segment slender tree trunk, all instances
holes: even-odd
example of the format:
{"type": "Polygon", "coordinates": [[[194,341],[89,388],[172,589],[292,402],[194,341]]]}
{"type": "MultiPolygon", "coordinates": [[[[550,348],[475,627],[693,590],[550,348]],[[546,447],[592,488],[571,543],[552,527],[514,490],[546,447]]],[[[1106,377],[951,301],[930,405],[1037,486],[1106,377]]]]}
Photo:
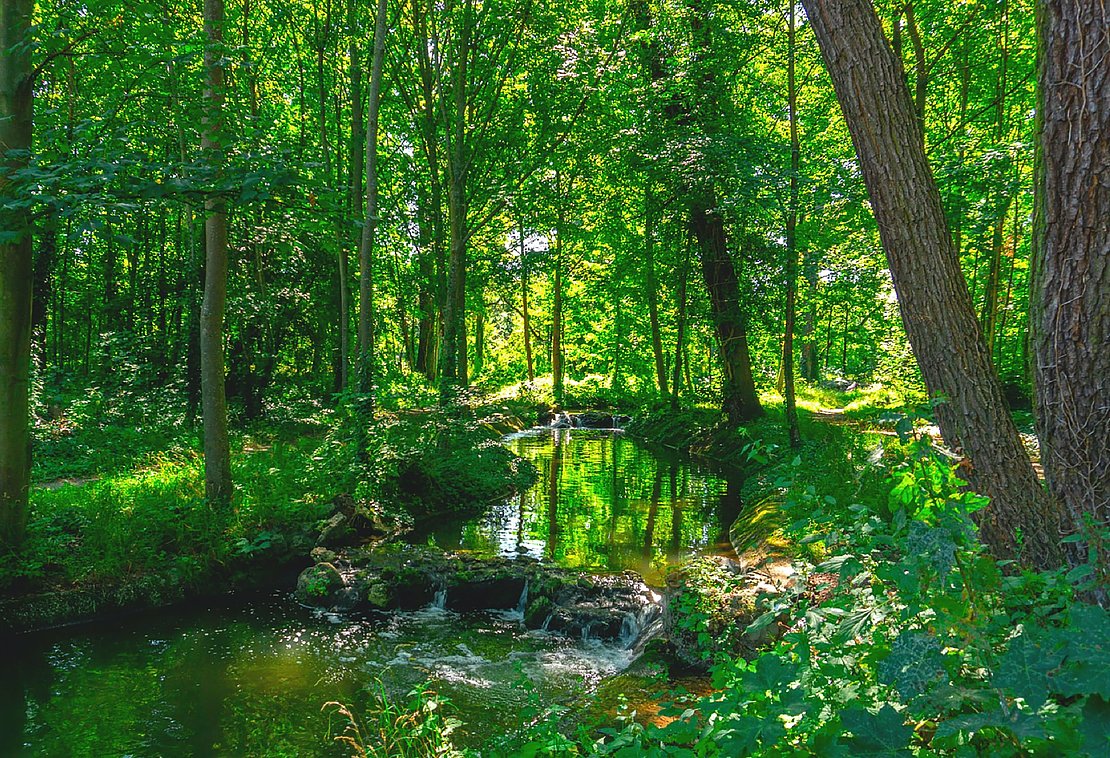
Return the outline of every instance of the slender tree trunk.
{"type": "Polygon", "coordinates": [[[524,347],[526,360],[528,381],[532,383],[535,379],[535,375],[531,335],[531,327],[528,300],[529,281],[528,272],[528,264],[525,246],[525,226],[522,219],[520,226],[520,234],[519,239],[521,271],[522,310],[524,347]]]}
{"type": "Polygon", "coordinates": [[[679,398],[682,381],[683,356],[685,355],[685,345],[687,321],[687,288],[689,273],[692,241],[688,237],[684,246],[684,255],[680,270],[678,287],[676,296],[677,330],[674,359],[672,370],[670,405],[673,411],[677,411],[679,407],[679,398]]]}
{"type": "MultiPolygon", "coordinates": [[[[1067,509],[1070,530],[1088,525],[1104,530],[1110,521],[1110,189],[1106,175],[1110,157],[1110,4],[1085,0],[1044,0],[1040,10],[1041,62],[1039,71],[1041,108],[1039,149],[1032,323],[1034,329],[1037,424],[1048,487],[1067,509]]],[[[1072,560],[1082,561],[1087,555],[1078,545],[1072,560]]],[[[1104,571],[1110,562],[1105,552],[1097,557],[1104,571]]]]}
{"type": "MultiPolygon", "coordinates": [[[[213,196],[206,201],[205,240],[206,257],[204,294],[200,322],[201,388],[205,466],[206,497],[211,505],[221,507],[229,505],[232,493],[225,382],[223,332],[227,288],[228,250],[226,200],[213,196]]],[[[204,0],[204,22],[208,45],[205,52],[207,79],[204,96],[206,103],[202,137],[202,152],[208,162],[220,169],[224,161],[223,103],[225,86],[223,36],[224,0],[204,0]]]]}
{"type": "Polygon", "coordinates": [[[691,202],[691,228],[697,240],[704,280],[710,299],[723,373],[722,390],[722,408],[733,425],[740,424],[760,417],[763,413],[754,382],[744,316],[740,304],[739,283],[731,256],[728,251],[723,220],[719,214],[715,196],[710,195],[691,202]]]}
{"type": "Polygon", "coordinates": [[[366,397],[366,413],[372,417],[374,412],[374,367],[376,350],[374,328],[375,313],[373,280],[376,236],[378,221],[378,184],[377,155],[382,74],[386,31],[387,0],[378,0],[376,8],[370,87],[367,109],[365,166],[366,180],[366,205],[359,252],[360,274],[358,335],[359,339],[359,389],[366,397]]]}
{"type": "MultiPolygon", "coordinates": [[[[0,243],[0,549],[14,549],[23,541],[27,522],[31,453],[29,417],[30,383],[30,359],[33,279],[31,213],[25,208],[17,211],[0,211],[0,229],[16,235],[0,243]]],[[[27,165],[32,142],[33,77],[30,37],[34,3],[30,0],[0,0],[0,161],[0,196],[7,198],[14,194],[10,176],[27,165]]]]}
{"type": "Polygon", "coordinates": [[[792,447],[800,447],[801,441],[795,398],[795,390],[793,336],[795,323],[798,257],[796,234],[799,196],[800,146],[798,132],[796,80],[795,75],[796,37],[794,0],[788,0],[788,97],[791,156],[789,198],[786,220],[786,308],[782,368],[784,380],[784,408],[789,442],[792,447]]]}
{"type": "Polygon", "coordinates": [[[36,363],[40,378],[44,376],[46,370],[48,357],[46,340],[47,336],[48,306],[51,301],[52,275],[57,246],[58,229],[56,216],[53,211],[47,211],[48,215],[44,221],[39,234],[38,253],[34,262],[34,280],[32,302],[32,337],[36,363]]]}
{"type": "Polygon", "coordinates": [[[975,313],[944,216],[940,196],[925,155],[920,124],[898,63],[887,44],[870,0],[802,0],[828,68],[854,142],[894,282],[905,327],[931,397],[942,399],[935,412],[945,439],[966,457],[965,471],[978,491],[992,498],[990,506],[979,514],[981,534],[1000,557],[1016,557],[1028,564],[1041,567],[1058,565],[1061,558],[1059,509],[1040,486],[1006,406],[975,313]]]}
{"type": "Polygon", "coordinates": [[[564,200],[561,193],[560,176],[557,170],[556,175],[557,199],[559,206],[555,245],[551,358],[553,382],[553,394],[556,407],[563,407],[564,398],[563,329],[563,234],[565,229],[564,208],[564,200]]]}
{"type": "MultiPolygon", "coordinates": [[[[355,0],[349,0],[347,13],[349,31],[352,35],[348,46],[349,62],[348,74],[351,100],[351,129],[349,139],[347,219],[354,219],[358,209],[362,208],[364,203],[363,183],[365,159],[362,82],[363,78],[360,52],[355,32],[357,17],[355,0]]],[[[340,389],[345,390],[349,384],[350,350],[350,279],[347,240],[341,237],[337,248],[339,288],[340,389]]],[[[353,241],[356,250],[361,241],[361,234],[353,241]]]]}
{"type": "Polygon", "coordinates": [[[444,314],[444,334],[440,357],[441,397],[447,401],[456,389],[466,383],[466,336],[465,329],[466,259],[468,236],[467,211],[467,187],[468,165],[466,138],[468,67],[473,0],[464,0],[463,15],[452,85],[453,115],[448,166],[449,171],[448,206],[450,248],[449,253],[447,291],[444,314]]]}
{"type": "Polygon", "coordinates": [[[665,361],[661,333],[658,302],[658,285],[655,265],[654,246],[655,248],[654,231],[655,214],[653,193],[649,182],[646,186],[644,204],[645,218],[644,239],[646,284],[653,353],[655,365],[657,387],[661,397],[666,398],[668,391],[665,361]]]}

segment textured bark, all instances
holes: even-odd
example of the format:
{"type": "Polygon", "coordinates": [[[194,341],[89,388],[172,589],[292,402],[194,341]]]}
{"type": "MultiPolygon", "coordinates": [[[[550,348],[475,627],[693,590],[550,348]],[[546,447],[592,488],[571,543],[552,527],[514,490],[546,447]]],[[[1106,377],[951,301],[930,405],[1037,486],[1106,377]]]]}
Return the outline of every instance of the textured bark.
{"type": "Polygon", "coordinates": [[[964,469],[976,490],[990,497],[991,505],[979,514],[981,534],[999,556],[1016,557],[1033,566],[1057,566],[1061,560],[1059,508],[1039,484],[1007,409],[975,313],[944,216],[940,196],[925,155],[920,124],[899,63],[886,43],[870,0],[802,0],[828,68],[857,152],[897,293],[903,321],[931,397],[943,399],[935,413],[945,440],[966,458],[964,469]]]}
{"type": "MultiPolygon", "coordinates": [[[[204,294],[200,317],[201,396],[205,466],[205,490],[209,503],[216,507],[230,504],[232,489],[225,382],[223,332],[227,286],[228,254],[226,201],[219,197],[211,197],[205,203],[205,273],[204,294]]],[[[208,43],[205,53],[207,80],[204,94],[205,110],[202,138],[202,153],[209,164],[219,168],[223,163],[223,104],[225,83],[223,38],[224,0],[204,0],[204,23],[208,43]]]]}
{"type": "Polygon", "coordinates": [[[739,284],[734,265],[728,250],[723,220],[717,211],[715,197],[710,196],[691,202],[690,221],[692,230],[697,241],[704,279],[709,296],[713,319],[718,341],[723,374],[722,389],[722,408],[732,424],[739,424],[760,417],[763,412],[754,384],[744,316],[740,305],[739,284]]]}
{"type": "Polygon", "coordinates": [[[374,328],[375,312],[373,278],[378,210],[378,186],[377,155],[384,47],[387,28],[386,23],[387,0],[378,0],[376,10],[370,84],[367,106],[365,154],[366,195],[365,213],[359,251],[359,310],[358,333],[359,345],[358,382],[359,390],[367,396],[366,412],[372,416],[374,409],[373,391],[374,387],[375,339],[374,328]]]}
{"type": "MultiPolygon", "coordinates": [[[[1035,377],[1038,431],[1045,474],[1051,491],[1064,503],[1074,529],[1089,520],[1104,529],[1110,519],[1110,183],[1107,176],[1110,154],[1110,5],[1089,0],[1045,0],[1041,12],[1042,61],[1040,74],[1042,107],[1038,177],[1039,198],[1036,239],[1034,305],[1035,377]]],[[[1109,556],[1101,555],[1100,562],[1106,567],[1109,556]]]]}
{"type": "MultiPolygon", "coordinates": [[[[29,382],[32,306],[32,234],[28,212],[0,213],[0,230],[19,235],[0,244],[0,549],[17,547],[25,535],[30,475],[29,382]]],[[[32,142],[33,81],[29,39],[33,0],[0,0],[0,162],[0,197],[7,199],[12,192],[9,175],[26,166],[32,142]]]]}

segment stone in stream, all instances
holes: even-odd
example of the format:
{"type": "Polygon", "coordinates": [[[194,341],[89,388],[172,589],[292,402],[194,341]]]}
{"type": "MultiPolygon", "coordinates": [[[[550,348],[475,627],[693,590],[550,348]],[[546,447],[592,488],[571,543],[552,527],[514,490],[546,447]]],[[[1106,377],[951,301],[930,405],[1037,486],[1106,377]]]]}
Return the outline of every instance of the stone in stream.
{"type": "MultiPolygon", "coordinates": [[[[659,597],[633,572],[600,576],[584,575],[524,558],[483,558],[406,545],[392,545],[378,549],[353,549],[336,556],[332,562],[319,563],[303,572],[294,594],[300,603],[335,611],[412,609],[434,605],[453,611],[507,610],[519,612],[526,627],[575,637],[587,637],[632,646],[640,642],[645,630],[657,628],[662,612],[659,597]]],[[[319,556],[332,558],[334,554],[319,551],[319,556]]]]}

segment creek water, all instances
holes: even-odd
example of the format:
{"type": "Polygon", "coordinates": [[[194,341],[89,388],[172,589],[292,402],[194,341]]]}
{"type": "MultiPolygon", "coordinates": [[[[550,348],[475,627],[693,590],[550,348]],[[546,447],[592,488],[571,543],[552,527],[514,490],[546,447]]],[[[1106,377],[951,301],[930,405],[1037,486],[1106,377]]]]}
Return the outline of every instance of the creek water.
{"type": "MultiPolygon", "coordinates": [[[[476,746],[494,734],[512,732],[530,706],[572,702],[587,688],[627,666],[631,654],[622,646],[525,630],[517,612],[454,614],[435,607],[374,620],[310,612],[282,592],[223,604],[189,607],[27,637],[0,651],[0,756],[341,755],[345,752],[329,738],[342,730],[343,720],[320,710],[328,700],[349,703],[360,715],[374,712],[376,691],[402,703],[412,689],[424,684],[451,702],[450,711],[463,720],[459,741],[476,746]]],[[[538,430],[508,437],[504,443],[536,465],[540,476],[534,487],[477,517],[440,522],[415,534],[411,539],[488,555],[527,556],[586,571],[636,570],[649,582],[659,582],[667,566],[687,555],[721,548],[739,507],[736,480],[689,462],[657,454],[617,434],[582,430],[538,430]]]]}

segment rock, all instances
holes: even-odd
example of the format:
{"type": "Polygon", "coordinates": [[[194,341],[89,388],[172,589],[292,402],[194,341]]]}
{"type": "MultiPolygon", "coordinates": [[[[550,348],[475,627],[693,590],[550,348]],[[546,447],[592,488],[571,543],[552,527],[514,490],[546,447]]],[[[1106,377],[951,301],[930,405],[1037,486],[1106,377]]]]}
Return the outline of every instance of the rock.
{"type": "Polygon", "coordinates": [[[321,530],[315,545],[322,547],[335,548],[355,546],[367,540],[384,538],[394,531],[386,524],[373,503],[356,503],[349,495],[341,494],[334,499],[332,513],[321,530]]]}
{"type": "Polygon", "coordinates": [[[352,548],[333,561],[320,563],[304,572],[299,580],[296,595],[302,603],[337,610],[365,609],[374,611],[426,607],[439,595],[445,609],[461,613],[486,610],[522,609],[525,626],[578,637],[586,636],[633,645],[642,640],[645,630],[652,629],[662,613],[660,598],[649,589],[638,575],[630,573],[592,577],[527,559],[479,558],[463,554],[442,553],[428,547],[393,545],[382,548],[352,548]]]}
{"type": "Polygon", "coordinates": [[[333,551],[324,547],[316,547],[311,550],[310,557],[317,563],[332,563],[337,560],[337,554],[333,551]]]}
{"type": "Polygon", "coordinates": [[[346,595],[347,583],[342,573],[334,564],[325,562],[317,564],[304,570],[298,578],[294,595],[299,602],[316,607],[337,607],[344,604],[347,599],[346,595]]]}

